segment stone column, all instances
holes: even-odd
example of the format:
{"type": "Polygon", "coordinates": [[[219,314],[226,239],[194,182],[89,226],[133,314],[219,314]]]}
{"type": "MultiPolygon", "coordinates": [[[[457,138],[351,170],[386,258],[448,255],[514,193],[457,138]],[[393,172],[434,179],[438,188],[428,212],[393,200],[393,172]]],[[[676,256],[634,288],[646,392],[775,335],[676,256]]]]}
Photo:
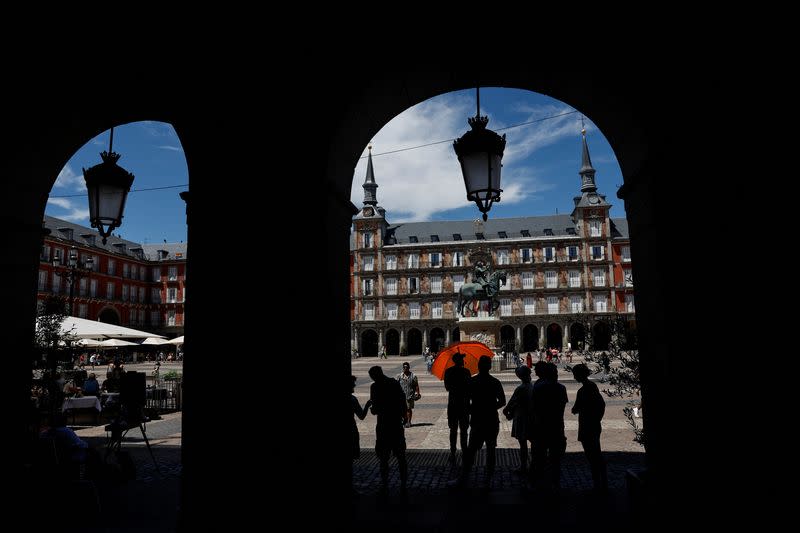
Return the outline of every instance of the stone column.
{"type": "Polygon", "coordinates": [[[569,323],[565,322],[563,329],[562,350],[566,350],[568,345],[570,336],[569,335],[569,323]]]}
{"type": "Polygon", "coordinates": [[[448,347],[451,343],[451,329],[449,328],[447,328],[445,333],[446,333],[445,343],[448,347]]]}
{"type": "Polygon", "coordinates": [[[422,341],[422,345],[423,353],[428,344],[428,336],[427,327],[424,327],[422,332],[423,336],[422,341]]]}
{"type": "Polygon", "coordinates": [[[520,351],[522,348],[522,328],[519,324],[516,328],[516,342],[520,347],[520,351]]]}
{"type": "Polygon", "coordinates": [[[380,354],[381,347],[384,345],[383,338],[383,328],[378,328],[378,348],[380,354]]]}
{"type": "Polygon", "coordinates": [[[545,348],[547,329],[547,325],[544,325],[539,327],[539,349],[541,349],[545,348]]]}

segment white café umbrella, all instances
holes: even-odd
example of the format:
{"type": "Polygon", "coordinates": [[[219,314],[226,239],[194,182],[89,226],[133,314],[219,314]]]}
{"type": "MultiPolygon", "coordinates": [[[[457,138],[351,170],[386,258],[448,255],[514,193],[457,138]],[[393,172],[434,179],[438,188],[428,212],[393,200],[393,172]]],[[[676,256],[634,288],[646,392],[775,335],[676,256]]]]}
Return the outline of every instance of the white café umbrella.
{"type": "Polygon", "coordinates": [[[180,345],[184,343],[184,336],[180,336],[175,338],[168,341],[166,341],[170,344],[177,345],[175,346],[180,345]]]}
{"type": "Polygon", "coordinates": [[[137,346],[138,344],[133,342],[127,341],[120,339],[109,339],[104,341],[103,341],[98,344],[99,347],[114,347],[133,346],[137,346]]]}
{"type": "Polygon", "coordinates": [[[166,339],[154,337],[149,337],[140,343],[143,345],[156,345],[171,344],[169,343],[171,342],[166,339]]]}
{"type": "Polygon", "coordinates": [[[164,338],[164,336],[157,335],[152,333],[107,323],[89,320],[77,317],[68,316],[63,321],[61,327],[62,334],[69,334],[73,337],[78,338],[145,338],[149,337],[164,338]]]}

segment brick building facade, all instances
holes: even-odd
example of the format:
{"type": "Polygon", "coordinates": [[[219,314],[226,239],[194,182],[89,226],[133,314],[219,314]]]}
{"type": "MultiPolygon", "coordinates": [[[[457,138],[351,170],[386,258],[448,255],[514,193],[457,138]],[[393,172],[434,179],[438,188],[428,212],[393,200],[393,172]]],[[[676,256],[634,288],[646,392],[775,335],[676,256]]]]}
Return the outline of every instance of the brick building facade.
{"type": "MultiPolygon", "coordinates": [[[[609,339],[609,321],[621,314],[632,321],[634,317],[633,285],[627,221],[608,217],[611,205],[597,190],[584,131],[580,195],[575,197],[572,214],[468,221],[447,221],[389,224],[385,210],[377,204],[377,186],[370,152],[365,180],[363,207],[354,218],[351,242],[351,345],[364,356],[374,355],[385,345],[389,354],[419,354],[427,347],[434,351],[460,339],[457,304],[460,286],[473,280],[474,258],[481,254],[489,255],[493,269],[506,272],[507,282],[499,291],[500,307],[493,313],[498,319],[494,337],[499,348],[527,352],[538,348],[578,346],[590,337],[596,349],[606,349],[609,339]]],[[[476,314],[489,317],[485,303],[476,314]]]]}
{"type": "Polygon", "coordinates": [[[41,306],[46,298],[54,295],[69,299],[71,285],[66,273],[70,253],[76,253],[79,267],[85,267],[88,259],[92,259],[88,268],[77,271],[83,275],[72,283],[72,315],[83,318],[126,326],[170,337],[183,335],[184,307],[186,292],[186,243],[153,245],[144,245],[112,236],[103,244],[96,230],[46,215],[44,225],[46,235],[41,249],[37,293],[37,303],[41,306]]]}

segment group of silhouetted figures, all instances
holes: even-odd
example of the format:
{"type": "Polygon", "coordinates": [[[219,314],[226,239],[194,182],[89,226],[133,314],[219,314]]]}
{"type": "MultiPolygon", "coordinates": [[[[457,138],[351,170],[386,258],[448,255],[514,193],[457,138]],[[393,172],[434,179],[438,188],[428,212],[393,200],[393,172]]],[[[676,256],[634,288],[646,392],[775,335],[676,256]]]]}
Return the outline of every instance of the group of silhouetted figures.
{"type": "MultiPolygon", "coordinates": [[[[473,377],[463,364],[463,355],[458,353],[453,356],[454,365],[445,371],[444,382],[448,395],[447,415],[450,432],[450,462],[456,465],[456,450],[459,430],[461,431],[462,467],[459,476],[448,484],[457,487],[466,485],[478,451],[486,444],[486,470],[484,480],[488,488],[495,470],[497,439],[500,427],[499,408],[512,423],[512,435],[520,443],[520,467],[516,473],[527,477],[532,487],[553,490],[560,488],[561,463],[566,447],[564,427],[564,410],[568,401],[566,389],[559,381],[556,364],[541,361],[533,365],[537,380],[531,383],[531,368],[519,366],[515,372],[521,382],[507,403],[501,382],[490,374],[491,358],[483,355],[479,360],[478,373],[473,377]],[[529,466],[528,443],[532,457],[529,466]]],[[[408,475],[404,429],[406,413],[406,398],[398,381],[385,376],[380,366],[374,366],[368,371],[372,381],[370,398],[362,409],[357,399],[352,395],[353,411],[362,421],[370,409],[377,416],[375,449],[380,463],[381,491],[388,490],[388,462],[391,453],[397,458],[401,483],[401,491],[405,491],[408,475]]],[[[572,368],[574,377],[581,385],[572,409],[579,422],[578,439],[582,445],[590,466],[595,490],[601,492],[607,490],[607,472],[600,446],[601,422],[606,405],[596,384],[589,380],[590,371],[586,365],[579,364],[572,368]]],[[[353,457],[358,458],[360,451],[356,422],[353,418],[353,457]]]]}

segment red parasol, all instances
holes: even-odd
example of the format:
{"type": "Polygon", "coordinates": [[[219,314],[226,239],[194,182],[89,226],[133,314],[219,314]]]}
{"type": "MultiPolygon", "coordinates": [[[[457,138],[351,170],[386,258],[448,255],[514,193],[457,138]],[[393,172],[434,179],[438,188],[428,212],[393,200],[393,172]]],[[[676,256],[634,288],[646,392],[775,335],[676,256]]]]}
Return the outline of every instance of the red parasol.
{"type": "Polygon", "coordinates": [[[453,355],[458,352],[464,354],[464,365],[470,372],[473,375],[478,372],[478,361],[480,357],[485,355],[492,357],[496,354],[484,344],[476,341],[464,341],[454,343],[440,351],[435,360],[431,368],[431,373],[443,381],[445,370],[455,364],[452,359],[453,355]]]}

